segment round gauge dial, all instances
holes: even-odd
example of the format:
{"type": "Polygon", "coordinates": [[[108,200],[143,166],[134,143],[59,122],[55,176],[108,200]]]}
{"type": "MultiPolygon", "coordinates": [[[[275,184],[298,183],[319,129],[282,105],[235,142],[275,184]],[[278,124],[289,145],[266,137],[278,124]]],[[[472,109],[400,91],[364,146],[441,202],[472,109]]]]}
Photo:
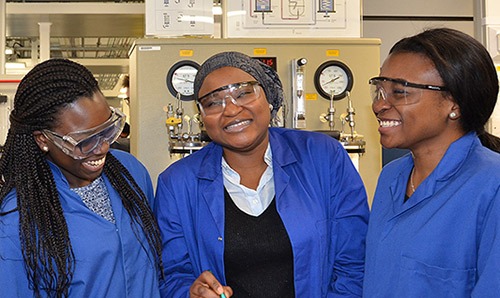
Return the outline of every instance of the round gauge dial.
{"type": "Polygon", "coordinates": [[[179,94],[181,100],[192,100],[194,92],[194,80],[196,75],[199,68],[199,64],[193,61],[187,60],[176,62],[168,72],[166,80],[167,86],[172,95],[175,97],[179,94]]]}
{"type": "Polygon", "coordinates": [[[314,82],[316,89],[321,96],[329,100],[333,93],[333,100],[338,100],[343,98],[352,90],[353,82],[353,76],[351,71],[347,65],[339,61],[332,60],[324,63],[319,66],[315,73],[314,82]]]}

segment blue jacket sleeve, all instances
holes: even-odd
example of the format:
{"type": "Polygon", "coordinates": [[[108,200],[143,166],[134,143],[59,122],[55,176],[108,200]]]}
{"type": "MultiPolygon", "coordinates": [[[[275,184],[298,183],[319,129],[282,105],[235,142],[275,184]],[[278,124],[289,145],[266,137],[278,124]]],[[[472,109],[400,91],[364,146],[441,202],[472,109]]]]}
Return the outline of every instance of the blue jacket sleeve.
{"type": "Polygon", "coordinates": [[[161,174],[158,182],[156,194],[156,205],[154,211],[160,227],[163,245],[162,255],[165,277],[165,281],[160,282],[160,286],[161,296],[165,298],[180,297],[189,297],[189,288],[196,279],[189,256],[188,250],[184,236],[183,228],[178,215],[178,208],[175,199],[167,185],[171,180],[167,179],[163,179],[161,174]]]}
{"type": "Polygon", "coordinates": [[[471,297],[492,297],[497,296],[500,291],[500,270],[498,269],[500,266],[500,190],[498,189],[485,215],[485,218],[482,229],[480,229],[478,254],[477,265],[477,280],[471,295],[471,297]]]}
{"type": "Polygon", "coordinates": [[[332,182],[331,185],[331,201],[330,210],[335,226],[332,230],[332,233],[336,233],[336,244],[331,246],[335,248],[334,274],[333,281],[330,288],[328,297],[361,297],[364,271],[365,245],[365,239],[367,230],[369,211],[366,192],[362,180],[345,150],[337,150],[337,153],[331,161],[330,165],[332,182]]]}

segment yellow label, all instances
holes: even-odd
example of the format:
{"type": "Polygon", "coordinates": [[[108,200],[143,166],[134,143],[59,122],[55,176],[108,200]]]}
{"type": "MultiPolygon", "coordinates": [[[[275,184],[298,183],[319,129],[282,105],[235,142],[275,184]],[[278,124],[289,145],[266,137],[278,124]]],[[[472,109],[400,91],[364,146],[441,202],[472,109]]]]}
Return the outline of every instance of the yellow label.
{"type": "Polygon", "coordinates": [[[326,55],[329,56],[336,56],[336,57],[340,55],[340,51],[338,50],[327,50],[326,55]]]}
{"type": "Polygon", "coordinates": [[[179,53],[180,56],[183,57],[192,57],[193,55],[193,50],[180,50],[179,53]]]}
{"type": "Polygon", "coordinates": [[[167,125],[173,125],[180,124],[182,120],[178,118],[172,117],[171,117],[167,119],[166,122],[167,125]]]}
{"type": "Polygon", "coordinates": [[[496,66],[496,70],[499,71],[500,71],[500,66],[496,66]]]}
{"type": "Polygon", "coordinates": [[[254,49],[253,51],[255,56],[256,55],[267,55],[267,49],[263,48],[261,49],[254,49]]]}
{"type": "Polygon", "coordinates": [[[305,95],[305,99],[308,100],[317,100],[318,95],[315,93],[306,93],[305,95]]]}

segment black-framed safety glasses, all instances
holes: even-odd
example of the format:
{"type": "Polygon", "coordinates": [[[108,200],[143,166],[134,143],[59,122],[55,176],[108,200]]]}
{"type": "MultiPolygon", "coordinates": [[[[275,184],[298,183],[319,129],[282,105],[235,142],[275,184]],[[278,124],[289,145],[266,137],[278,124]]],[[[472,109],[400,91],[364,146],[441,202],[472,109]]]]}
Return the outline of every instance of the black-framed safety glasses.
{"type": "Polygon", "coordinates": [[[398,79],[383,77],[374,77],[369,80],[370,87],[370,91],[373,103],[377,102],[381,99],[394,106],[414,104],[420,102],[424,90],[439,91],[448,91],[447,87],[413,83],[398,79]]]}

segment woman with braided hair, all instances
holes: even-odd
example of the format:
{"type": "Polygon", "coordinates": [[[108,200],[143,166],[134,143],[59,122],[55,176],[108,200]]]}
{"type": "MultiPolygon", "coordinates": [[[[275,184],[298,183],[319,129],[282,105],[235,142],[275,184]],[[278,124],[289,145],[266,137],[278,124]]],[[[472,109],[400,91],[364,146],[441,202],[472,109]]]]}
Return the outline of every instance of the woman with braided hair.
{"type": "Polygon", "coordinates": [[[153,199],[152,183],[144,166],[128,153],[109,149],[110,144],[119,136],[126,119],[120,111],[109,107],[92,74],[82,65],[63,59],[52,59],[37,65],[21,81],[14,100],[14,108],[10,116],[11,125],[0,164],[0,285],[2,297],[159,297],[158,279],[161,274],[161,243],[157,225],[150,207],[153,199]]]}

